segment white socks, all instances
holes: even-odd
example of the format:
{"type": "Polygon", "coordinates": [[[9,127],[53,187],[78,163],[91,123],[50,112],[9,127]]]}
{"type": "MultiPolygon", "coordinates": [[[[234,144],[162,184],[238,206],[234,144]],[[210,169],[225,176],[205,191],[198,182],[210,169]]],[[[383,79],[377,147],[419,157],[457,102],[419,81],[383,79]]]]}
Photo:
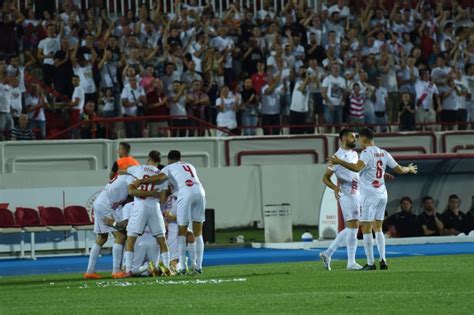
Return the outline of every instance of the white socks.
{"type": "Polygon", "coordinates": [[[170,256],[168,251],[166,252],[162,252],[159,256],[161,257],[161,261],[162,261],[165,267],[169,269],[170,267],[170,256]]]}
{"type": "Polygon", "coordinates": [[[343,229],[345,230],[340,231],[337,235],[335,239],[330,245],[328,249],[326,250],[326,254],[328,254],[330,258],[341,244],[342,246],[346,240],[346,235],[348,228],[343,229]]]}
{"type": "Polygon", "coordinates": [[[191,269],[195,267],[196,263],[196,248],[195,243],[188,243],[187,246],[187,250],[189,257],[191,266],[190,264],[190,267],[191,269]]]}
{"type": "Polygon", "coordinates": [[[357,235],[358,229],[350,228],[346,228],[347,232],[346,231],[347,249],[348,265],[357,263],[356,262],[355,257],[356,256],[357,244],[357,235]]]}
{"type": "Polygon", "coordinates": [[[185,265],[186,255],[186,236],[182,236],[178,235],[178,248],[179,270],[183,270],[187,267],[185,265]]]}
{"type": "Polygon", "coordinates": [[[114,242],[112,250],[113,262],[113,273],[119,272],[120,270],[122,259],[123,249],[123,245],[115,243],[114,242]]]}
{"type": "Polygon", "coordinates": [[[89,255],[89,260],[87,269],[87,273],[90,274],[94,273],[95,271],[96,264],[98,257],[99,256],[101,247],[98,244],[94,243],[95,244],[91,247],[89,255]]]}
{"type": "Polygon", "coordinates": [[[382,231],[380,231],[375,233],[378,251],[379,253],[380,260],[382,260],[386,261],[385,250],[385,239],[384,235],[382,231]]]}
{"type": "Polygon", "coordinates": [[[195,246],[196,258],[195,256],[196,264],[196,269],[202,269],[203,256],[204,252],[204,245],[203,236],[201,235],[195,237],[195,246]]]}
{"type": "Polygon", "coordinates": [[[128,273],[132,271],[132,267],[133,261],[134,252],[129,251],[125,251],[124,255],[125,265],[125,271],[128,273]]]}
{"type": "Polygon", "coordinates": [[[374,260],[373,243],[373,239],[372,232],[365,234],[363,234],[364,248],[367,259],[367,264],[370,265],[374,265],[374,260]]]}

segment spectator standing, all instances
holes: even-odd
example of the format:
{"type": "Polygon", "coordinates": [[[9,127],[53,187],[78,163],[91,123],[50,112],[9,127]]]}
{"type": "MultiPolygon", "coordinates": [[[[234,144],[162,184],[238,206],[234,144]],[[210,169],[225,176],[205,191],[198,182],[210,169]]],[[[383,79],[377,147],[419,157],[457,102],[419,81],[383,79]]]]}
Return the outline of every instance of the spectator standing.
{"type": "MultiPolygon", "coordinates": [[[[186,103],[186,85],[181,83],[180,81],[175,81],[173,85],[173,92],[168,95],[169,102],[170,106],[170,116],[187,116],[186,103]]],[[[189,124],[187,117],[172,117],[172,127],[176,127],[176,129],[172,130],[172,137],[185,137],[187,133],[187,128],[189,124]]]]}
{"type": "Polygon", "coordinates": [[[21,24],[24,19],[23,14],[19,12],[11,0],[3,0],[2,7],[0,13],[0,59],[6,59],[18,53],[17,36],[16,28],[17,24],[21,24]]]}
{"type": "Polygon", "coordinates": [[[439,89],[442,109],[440,114],[441,122],[443,123],[442,130],[453,130],[455,125],[457,121],[458,105],[458,97],[460,92],[457,88],[451,75],[450,74],[445,85],[444,83],[439,89]]]}
{"type": "Polygon", "coordinates": [[[33,131],[29,128],[28,127],[28,116],[25,114],[21,114],[19,117],[18,124],[12,131],[11,136],[11,140],[13,141],[34,140],[34,136],[33,131]]]}
{"type": "Polygon", "coordinates": [[[375,125],[376,121],[374,106],[375,96],[375,87],[368,82],[368,77],[365,71],[361,70],[359,74],[360,82],[361,86],[361,90],[364,95],[364,118],[365,124],[371,126],[375,125]]]}
{"type": "Polygon", "coordinates": [[[324,102],[323,108],[324,112],[324,116],[326,124],[330,126],[335,125],[340,125],[342,122],[342,109],[344,105],[344,100],[345,92],[347,88],[346,84],[346,80],[340,76],[340,67],[337,63],[331,64],[331,74],[325,77],[323,81],[321,86],[321,90],[324,102]]]}
{"type": "Polygon", "coordinates": [[[71,79],[74,73],[72,64],[71,59],[71,54],[74,48],[69,46],[69,41],[64,37],[61,41],[61,46],[59,50],[55,52],[53,59],[54,59],[54,70],[53,77],[54,87],[56,91],[60,93],[63,98],[68,99],[73,92],[74,87],[71,85],[72,83],[71,79]]]}
{"type": "Polygon", "coordinates": [[[449,196],[448,204],[447,209],[443,213],[441,217],[444,224],[443,235],[457,235],[461,233],[469,234],[468,228],[468,224],[466,216],[459,208],[460,201],[457,195],[454,194],[449,196]]]}
{"type": "Polygon", "coordinates": [[[361,93],[361,89],[360,84],[356,82],[352,86],[352,91],[349,98],[350,104],[350,114],[349,112],[350,119],[350,123],[357,126],[354,130],[359,130],[364,124],[365,119],[364,118],[364,110],[365,94],[361,93]]]}
{"type": "Polygon", "coordinates": [[[19,85],[18,78],[15,76],[11,76],[9,82],[10,80],[10,100],[11,116],[13,120],[13,126],[17,126],[18,124],[18,120],[23,109],[23,100],[22,93],[21,89],[19,85]]]}
{"type": "Polygon", "coordinates": [[[81,139],[103,138],[103,130],[100,125],[93,121],[100,118],[98,114],[94,111],[95,105],[92,101],[88,101],[85,105],[83,111],[80,116],[80,119],[83,123],[81,127],[81,139]]]}
{"type": "Polygon", "coordinates": [[[412,201],[410,197],[402,197],[400,201],[400,212],[395,213],[387,218],[384,223],[389,227],[389,231],[392,236],[399,237],[415,237],[420,235],[421,228],[418,219],[416,215],[412,213],[412,201]]]}
{"type": "Polygon", "coordinates": [[[375,122],[378,126],[382,132],[387,132],[388,128],[387,112],[388,92],[386,88],[382,84],[382,77],[377,77],[375,81],[375,89],[374,93],[375,99],[374,106],[375,122]]]}
{"type": "Polygon", "coordinates": [[[280,128],[276,126],[281,125],[280,108],[280,98],[281,94],[285,92],[285,86],[280,83],[281,79],[281,75],[276,75],[270,74],[268,78],[268,82],[264,85],[261,91],[261,123],[263,130],[264,135],[280,135],[280,128]],[[274,126],[272,127],[266,127],[264,126],[274,126]]]}
{"type": "Polygon", "coordinates": [[[251,78],[253,85],[254,88],[258,95],[261,91],[261,88],[266,84],[267,80],[267,74],[265,71],[265,65],[263,61],[259,61],[258,63],[257,61],[257,72],[252,75],[251,78]]]}
{"type": "MultiPolygon", "coordinates": [[[[148,116],[169,116],[169,103],[168,98],[164,92],[162,82],[158,79],[154,79],[152,83],[152,89],[148,92],[146,96],[147,100],[147,108],[145,114],[148,116]]],[[[164,119],[153,120],[149,120],[148,123],[149,137],[169,137],[168,122],[168,118],[162,118],[164,119]]]]}
{"type": "MultiPolygon", "coordinates": [[[[69,104],[70,108],[71,106],[69,123],[71,127],[75,125],[80,122],[80,117],[83,111],[85,102],[85,95],[84,91],[81,86],[80,81],[80,76],[74,75],[72,79],[72,83],[74,90],[71,101],[69,104]]],[[[80,139],[80,127],[72,129],[70,135],[72,139],[80,139]]]]}
{"type": "MultiPolygon", "coordinates": [[[[191,91],[186,95],[186,99],[187,109],[188,114],[200,120],[205,120],[205,110],[210,104],[209,96],[203,92],[202,81],[196,78],[192,83],[191,87],[191,91]]],[[[205,126],[199,121],[194,120],[190,122],[195,128],[189,129],[189,136],[203,136],[205,132],[205,126]]]]}
{"type": "Polygon", "coordinates": [[[14,128],[13,121],[11,114],[11,101],[10,103],[11,95],[11,87],[8,83],[8,81],[5,73],[2,68],[2,73],[0,73],[0,141],[9,139],[10,131],[14,128]]]}
{"type": "MultiPolygon", "coordinates": [[[[246,136],[256,135],[256,128],[245,128],[246,126],[251,127],[256,127],[258,123],[259,106],[258,99],[258,95],[254,90],[252,82],[250,78],[244,79],[244,85],[241,91],[243,112],[242,113],[242,124],[244,127],[243,134],[246,136]]],[[[262,115],[262,125],[263,123],[263,113],[262,115]]]]}
{"type": "MultiPolygon", "coordinates": [[[[421,80],[417,80],[415,85],[416,91],[416,107],[417,105],[416,119],[417,123],[432,123],[436,122],[436,112],[441,111],[439,94],[437,86],[430,79],[430,74],[428,70],[424,70],[421,75],[421,80]],[[435,111],[434,104],[434,99],[436,99],[437,108],[435,111]]],[[[428,126],[423,126],[423,129],[428,129],[433,130],[435,126],[432,125],[428,126]]]]}
{"type": "Polygon", "coordinates": [[[27,93],[25,100],[25,108],[28,115],[28,128],[32,129],[35,133],[37,139],[44,139],[46,136],[46,119],[44,110],[48,108],[48,102],[44,93],[38,84],[33,84],[29,93],[27,93]],[[37,129],[40,129],[38,134],[37,129]]]}
{"type": "Polygon", "coordinates": [[[422,205],[423,211],[418,217],[418,219],[422,229],[422,236],[438,236],[442,235],[442,232],[444,228],[444,225],[441,217],[436,211],[433,198],[430,196],[425,196],[422,201],[422,205]]]}
{"type": "Polygon", "coordinates": [[[301,128],[302,125],[306,125],[306,119],[309,108],[309,86],[310,78],[305,68],[301,68],[300,73],[301,77],[296,82],[293,91],[291,102],[289,118],[290,130],[290,134],[299,134],[310,133],[314,133],[314,127],[301,128]]]}
{"type": "Polygon", "coordinates": [[[46,85],[50,86],[52,85],[55,68],[54,65],[54,57],[55,53],[61,49],[60,36],[56,36],[55,29],[55,25],[51,24],[46,27],[47,33],[47,37],[40,41],[38,45],[37,58],[42,62],[43,66],[43,80],[46,85]]]}
{"type": "MultiPolygon", "coordinates": [[[[226,85],[221,88],[220,97],[216,101],[216,106],[218,109],[217,122],[217,126],[228,130],[233,133],[236,133],[237,123],[236,116],[236,112],[240,105],[236,97],[230,93],[229,89],[226,85]]],[[[228,136],[225,132],[218,130],[216,136],[220,137],[228,136]]]]}
{"type": "Polygon", "coordinates": [[[457,101],[458,107],[457,116],[458,130],[467,130],[468,113],[467,102],[467,97],[469,97],[469,87],[467,77],[463,75],[462,69],[456,69],[454,76],[454,83],[457,94],[457,101]]]}
{"type": "MultiPolygon", "coordinates": [[[[96,85],[94,79],[93,66],[96,60],[97,55],[93,47],[90,48],[90,55],[87,53],[79,54],[79,56],[76,60],[76,55],[80,52],[77,52],[77,45],[72,55],[72,62],[74,74],[80,77],[80,83],[85,95],[85,102],[92,101],[95,103],[97,102],[97,90],[96,85]]],[[[83,48],[89,48],[87,47],[80,47],[83,48]]]]}
{"type": "MultiPolygon", "coordinates": [[[[134,117],[143,116],[144,107],[146,106],[147,102],[144,90],[141,86],[138,85],[137,78],[133,76],[129,78],[129,84],[124,87],[121,95],[124,117],[134,117]]],[[[131,138],[136,138],[142,136],[142,123],[139,121],[133,120],[135,121],[125,121],[125,129],[126,137],[131,138]]]]}
{"type": "MultiPolygon", "coordinates": [[[[316,59],[309,59],[307,71],[310,78],[310,82],[309,86],[310,90],[310,102],[309,119],[314,118],[317,114],[317,121],[319,125],[322,125],[324,122],[323,100],[321,92],[321,83],[324,79],[325,75],[323,68],[319,66],[316,59]]],[[[313,120],[309,122],[314,122],[313,120]]]]}
{"type": "Polygon", "coordinates": [[[191,92],[193,89],[193,82],[197,80],[197,81],[201,82],[202,80],[202,76],[196,72],[196,66],[195,62],[191,60],[187,64],[188,70],[181,75],[181,81],[186,87],[187,92],[191,92]]]}
{"type": "Polygon", "coordinates": [[[415,109],[415,105],[413,102],[409,93],[405,92],[402,95],[399,112],[400,127],[400,131],[414,131],[416,126],[415,115],[416,111],[415,109]]]}

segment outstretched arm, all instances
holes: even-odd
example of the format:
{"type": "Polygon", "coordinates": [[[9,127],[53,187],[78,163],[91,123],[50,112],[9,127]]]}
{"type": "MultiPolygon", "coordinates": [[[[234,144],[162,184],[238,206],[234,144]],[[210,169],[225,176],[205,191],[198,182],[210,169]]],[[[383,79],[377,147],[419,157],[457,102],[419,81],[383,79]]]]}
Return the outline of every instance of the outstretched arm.
{"type": "Polygon", "coordinates": [[[394,168],[392,169],[398,174],[409,174],[407,173],[417,174],[417,165],[411,163],[407,166],[402,166],[398,165],[394,168]]]}

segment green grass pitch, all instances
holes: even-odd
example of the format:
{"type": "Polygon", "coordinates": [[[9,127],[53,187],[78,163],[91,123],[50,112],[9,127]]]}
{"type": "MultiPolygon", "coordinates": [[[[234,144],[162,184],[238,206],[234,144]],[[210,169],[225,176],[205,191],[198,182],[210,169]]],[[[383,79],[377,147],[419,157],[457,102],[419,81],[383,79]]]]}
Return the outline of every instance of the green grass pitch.
{"type": "Polygon", "coordinates": [[[345,271],[345,261],[333,261],[333,272],[324,271],[319,262],[225,266],[205,268],[205,274],[198,277],[139,278],[116,280],[107,279],[96,281],[82,280],[80,274],[19,277],[0,277],[0,314],[186,314],[230,314],[277,313],[298,314],[474,314],[474,256],[470,255],[415,257],[390,259],[389,271],[352,272],[345,271]]]}

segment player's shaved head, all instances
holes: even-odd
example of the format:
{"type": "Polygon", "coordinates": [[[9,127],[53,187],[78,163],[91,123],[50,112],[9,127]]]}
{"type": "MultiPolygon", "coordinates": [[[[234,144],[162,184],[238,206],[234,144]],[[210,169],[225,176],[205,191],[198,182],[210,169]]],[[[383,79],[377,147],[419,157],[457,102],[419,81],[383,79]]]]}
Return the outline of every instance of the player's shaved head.
{"type": "Polygon", "coordinates": [[[131,148],[130,144],[125,142],[121,142],[120,144],[119,142],[119,147],[123,148],[121,149],[124,150],[126,154],[129,154],[131,149],[131,148]]]}
{"type": "Polygon", "coordinates": [[[148,157],[150,160],[156,163],[160,163],[161,161],[161,154],[160,152],[156,150],[153,150],[149,152],[148,157]]]}
{"type": "Polygon", "coordinates": [[[169,161],[180,161],[181,159],[181,155],[180,151],[176,150],[171,150],[170,152],[169,150],[168,157],[167,155],[169,161]]]}
{"type": "Polygon", "coordinates": [[[369,140],[373,140],[374,138],[374,134],[373,130],[372,130],[368,128],[364,128],[359,132],[359,136],[365,138],[369,140]]]}

